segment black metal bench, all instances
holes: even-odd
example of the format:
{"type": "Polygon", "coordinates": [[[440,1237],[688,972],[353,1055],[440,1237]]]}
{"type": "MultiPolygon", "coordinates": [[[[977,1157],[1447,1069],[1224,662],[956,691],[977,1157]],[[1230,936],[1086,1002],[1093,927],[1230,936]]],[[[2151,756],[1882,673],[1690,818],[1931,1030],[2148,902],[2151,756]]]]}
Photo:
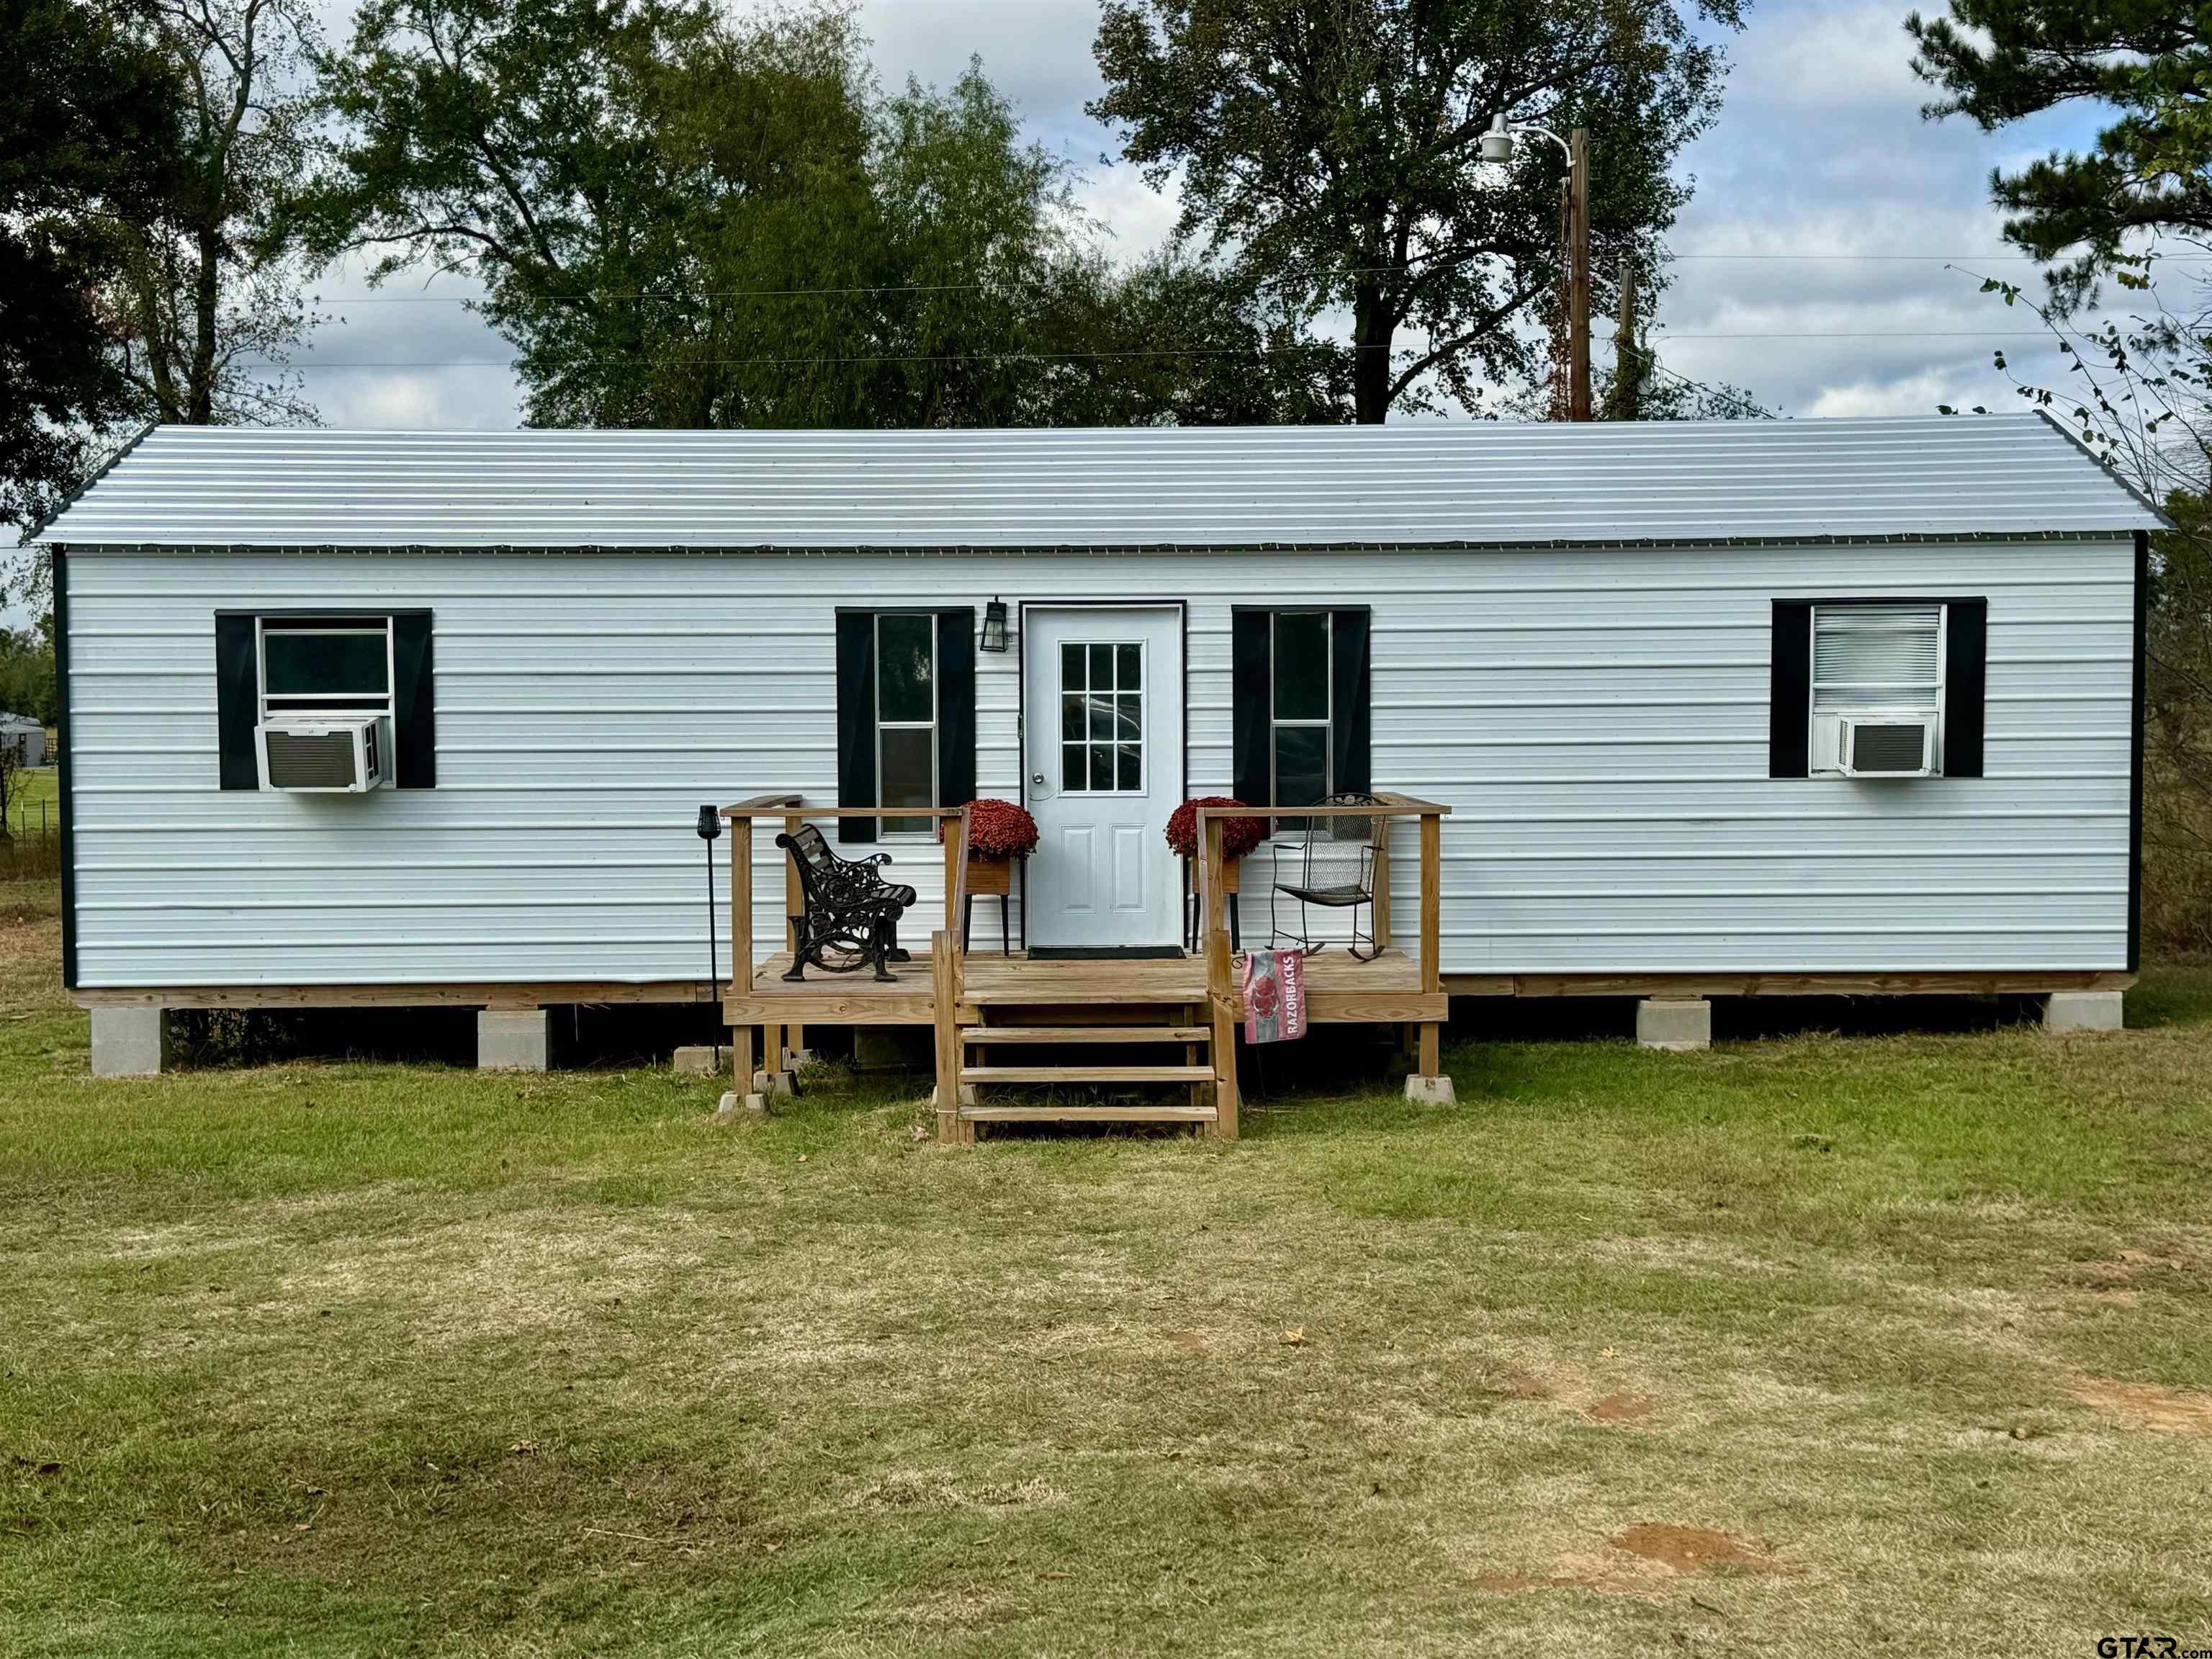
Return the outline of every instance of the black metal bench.
{"type": "Polygon", "coordinates": [[[892,861],[881,853],[855,861],[836,855],[819,830],[804,825],[795,833],[778,833],[775,844],[786,850],[798,872],[805,910],[791,918],[795,940],[792,964],[784,979],[802,981],[807,963],[831,973],[848,973],[872,964],[877,981],[895,981],[886,964],[911,959],[896,944],[897,921],[917,900],[914,888],[884,882],[878,868],[892,861]]]}

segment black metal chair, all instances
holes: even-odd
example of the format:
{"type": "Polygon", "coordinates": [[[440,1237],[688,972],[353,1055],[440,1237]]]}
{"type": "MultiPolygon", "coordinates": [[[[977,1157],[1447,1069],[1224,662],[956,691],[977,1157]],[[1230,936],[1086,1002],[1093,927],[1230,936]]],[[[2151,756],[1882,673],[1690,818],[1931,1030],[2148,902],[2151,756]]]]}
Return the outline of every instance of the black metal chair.
{"type": "Polygon", "coordinates": [[[1287,938],[1310,955],[1326,947],[1313,939],[1309,906],[1351,910],[1352,938],[1346,949],[1355,960],[1371,960],[1380,954],[1373,924],[1375,839],[1386,820],[1364,813],[1331,813],[1330,808],[1381,805],[1379,798],[1367,793],[1346,793],[1327,797],[1285,822],[1304,824],[1298,840],[1273,842],[1273,878],[1270,897],[1270,946],[1287,938]],[[1277,898],[1284,894],[1296,899],[1300,908],[1296,932],[1283,929],[1277,921],[1277,898]],[[1358,928],[1359,908],[1367,906],[1370,925],[1364,935],[1358,928]],[[1286,860],[1293,861],[1287,880],[1284,866],[1286,860]]]}
{"type": "Polygon", "coordinates": [[[888,854],[878,854],[856,861],[836,855],[819,830],[804,825],[795,834],[778,833],[775,843],[787,852],[798,872],[805,910],[791,918],[796,941],[792,965],[783,978],[801,982],[807,963],[831,973],[849,973],[871,965],[878,981],[896,981],[886,964],[911,959],[896,944],[897,921],[917,900],[914,888],[884,882],[877,867],[892,862],[888,854]]]}

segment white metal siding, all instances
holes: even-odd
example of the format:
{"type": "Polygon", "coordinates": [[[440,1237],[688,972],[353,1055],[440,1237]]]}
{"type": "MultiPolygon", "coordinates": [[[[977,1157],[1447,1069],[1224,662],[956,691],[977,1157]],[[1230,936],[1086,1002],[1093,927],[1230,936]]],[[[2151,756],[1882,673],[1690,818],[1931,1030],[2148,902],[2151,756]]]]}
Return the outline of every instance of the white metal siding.
{"type": "Polygon", "coordinates": [[[2033,414],[1967,418],[1632,423],[1413,422],[1382,427],[838,432],[524,430],[462,432],[164,427],[152,431],[43,535],[68,545],[630,548],[990,548],[1431,545],[2130,532],[2158,519],[2051,422],[2033,414]]]}
{"type": "MultiPolygon", "coordinates": [[[[2126,959],[2133,555],[2122,538],[2108,543],[1503,552],[1162,556],[143,554],[76,550],[68,562],[80,983],[88,986],[703,979],[704,878],[695,808],[774,788],[835,800],[834,607],[1121,598],[1188,600],[1189,787],[1226,793],[1231,776],[1230,605],[1237,602],[1371,605],[1376,784],[1443,800],[1447,973],[2124,969],[2126,959]],[[218,609],[372,605],[434,609],[438,788],[322,799],[218,791],[212,614],[218,609]],[[1771,600],[1856,594],[1989,596],[1987,777],[1905,784],[1766,779],[1771,600]]],[[[981,790],[1018,798],[1018,641],[1006,656],[978,655],[981,790]]],[[[885,843],[925,901],[907,936],[922,943],[942,899],[937,848],[885,843]]],[[[762,951],[780,940],[781,867],[763,833],[754,899],[762,951]]],[[[1412,836],[1401,830],[1395,893],[1401,939],[1418,915],[1412,836]]],[[[1265,928],[1265,881],[1247,881],[1247,937],[1265,928]]],[[[976,934],[996,941],[995,900],[982,899],[976,934]]]]}

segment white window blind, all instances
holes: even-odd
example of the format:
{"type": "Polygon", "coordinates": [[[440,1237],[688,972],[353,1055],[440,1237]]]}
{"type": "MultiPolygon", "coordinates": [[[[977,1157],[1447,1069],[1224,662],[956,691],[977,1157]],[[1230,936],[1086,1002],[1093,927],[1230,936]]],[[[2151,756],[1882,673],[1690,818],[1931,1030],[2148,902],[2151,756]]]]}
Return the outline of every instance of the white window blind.
{"type": "Polygon", "coordinates": [[[1942,680],[1942,605],[1871,604],[1817,606],[1814,634],[1813,705],[1814,714],[1941,707],[1942,680]]]}

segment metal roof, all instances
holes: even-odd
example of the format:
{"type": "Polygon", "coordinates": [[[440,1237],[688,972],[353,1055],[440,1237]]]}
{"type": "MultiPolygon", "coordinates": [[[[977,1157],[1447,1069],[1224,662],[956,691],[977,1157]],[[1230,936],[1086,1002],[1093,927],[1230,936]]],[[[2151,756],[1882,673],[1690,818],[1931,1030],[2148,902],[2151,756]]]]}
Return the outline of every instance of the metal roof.
{"type": "Polygon", "coordinates": [[[2160,518],[2053,423],[2034,414],[1972,417],[1651,423],[1412,423],[1382,427],[774,432],[620,430],[398,431],[172,427],[154,428],[38,538],[46,543],[149,546],[881,549],[1481,545],[2100,533],[2159,527],[2160,518]]]}

